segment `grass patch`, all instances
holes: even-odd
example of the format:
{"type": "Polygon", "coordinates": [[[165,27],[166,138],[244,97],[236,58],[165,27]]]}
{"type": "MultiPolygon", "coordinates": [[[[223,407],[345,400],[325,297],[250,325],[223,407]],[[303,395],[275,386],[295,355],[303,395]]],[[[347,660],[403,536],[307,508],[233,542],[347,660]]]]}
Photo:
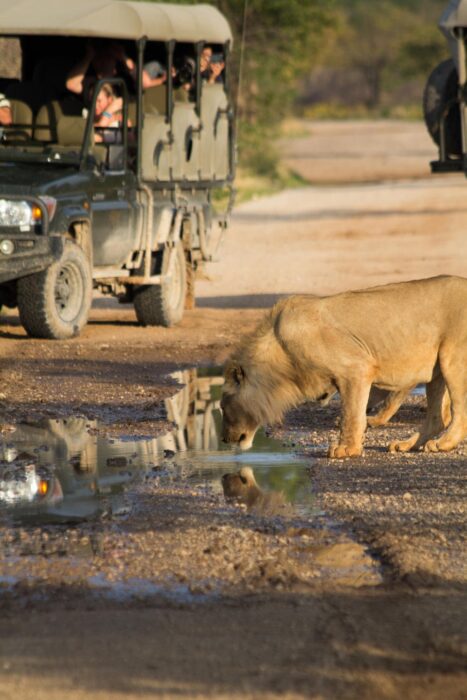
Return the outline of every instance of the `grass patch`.
{"type": "MultiPolygon", "coordinates": [[[[235,197],[235,206],[248,201],[275,194],[285,189],[304,187],[309,186],[309,182],[294,171],[280,165],[273,174],[269,176],[265,175],[260,175],[245,168],[238,168],[236,178],[234,183],[235,197]]],[[[212,202],[215,214],[221,216],[228,208],[230,194],[228,188],[220,188],[213,191],[212,196],[212,202]]]]}
{"type": "Polygon", "coordinates": [[[285,189],[303,187],[310,184],[298,174],[281,164],[272,175],[259,175],[246,169],[239,169],[235,183],[237,193],[236,202],[241,203],[253,199],[274,194],[285,189]]]}

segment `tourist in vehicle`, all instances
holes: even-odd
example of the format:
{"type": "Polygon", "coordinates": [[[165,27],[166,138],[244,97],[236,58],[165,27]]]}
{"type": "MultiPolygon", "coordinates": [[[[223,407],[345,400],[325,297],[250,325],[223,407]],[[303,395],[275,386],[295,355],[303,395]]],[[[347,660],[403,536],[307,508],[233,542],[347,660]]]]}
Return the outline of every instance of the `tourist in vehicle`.
{"type": "Polygon", "coordinates": [[[66,86],[69,91],[82,96],[85,103],[89,103],[92,95],[92,90],[96,82],[101,79],[119,77],[128,78],[133,82],[131,74],[133,61],[126,56],[123,46],[115,42],[96,44],[88,42],[82,59],[72,68],[67,77],[66,86]]]}
{"type": "Polygon", "coordinates": [[[11,105],[10,101],[6,98],[4,94],[0,93],[0,125],[6,126],[10,126],[12,123],[12,118],[11,105]]]}
{"type": "MultiPolygon", "coordinates": [[[[120,76],[130,82],[131,89],[135,90],[137,79],[137,67],[135,62],[131,57],[127,56],[124,47],[119,42],[98,46],[90,42],[86,46],[85,55],[73,68],[68,75],[66,82],[67,89],[76,94],[81,95],[85,101],[89,103],[93,85],[98,79],[109,78],[120,76]]],[[[167,80],[167,71],[159,61],[151,60],[144,64],[142,74],[142,81],[143,89],[147,89],[164,84],[167,80]]]]}
{"type": "Polygon", "coordinates": [[[222,73],[225,67],[225,61],[223,55],[219,53],[213,53],[213,49],[209,46],[205,46],[201,52],[200,63],[200,69],[201,75],[204,81],[210,84],[213,84],[217,82],[222,82],[222,73]]]}
{"type": "MultiPolygon", "coordinates": [[[[155,60],[151,60],[144,64],[142,74],[142,86],[144,90],[163,85],[167,80],[167,71],[159,61],[155,60]]],[[[130,72],[136,87],[137,77],[137,68],[135,62],[130,58],[126,58],[126,65],[130,72]]]]}
{"type": "Polygon", "coordinates": [[[174,85],[175,89],[181,88],[185,89],[190,94],[194,89],[196,77],[196,63],[195,59],[189,56],[184,56],[179,59],[176,62],[174,74],[174,85]]]}
{"type": "Polygon", "coordinates": [[[116,96],[111,84],[104,82],[97,96],[96,101],[94,118],[95,136],[94,138],[95,142],[111,142],[115,143],[117,140],[117,136],[116,132],[111,131],[107,133],[102,130],[106,128],[113,129],[121,128],[123,117],[123,101],[121,97],[116,96]]]}

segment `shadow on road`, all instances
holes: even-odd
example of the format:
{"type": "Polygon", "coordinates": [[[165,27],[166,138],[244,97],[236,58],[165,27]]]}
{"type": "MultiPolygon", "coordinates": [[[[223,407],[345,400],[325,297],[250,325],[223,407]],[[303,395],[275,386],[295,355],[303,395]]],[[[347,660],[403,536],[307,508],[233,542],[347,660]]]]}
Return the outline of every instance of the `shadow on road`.
{"type": "Polygon", "coordinates": [[[460,698],[467,684],[465,646],[461,645],[466,632],[459,613],[466,608],[466,589],[445,591],[442,596],[426,592],[415,598],[411,592],[379,590],[358,593],[341,591],[278,596],[268,601],[239,599],[195,606],[161,601],[148,606],[120,601],[108,602],[104,609],[88,600],[88,609],[69,611],[60,607],[61,590],[56,591],[54,611],[27,612],[22,619],[3,617],[0,626],[3,641],[3,661],[0,678],[7,695],[21,677],[22,698],[92,698],[124,693],[127,698],[158,697],[261,698],[280,697],[358,698],[460,698]],[[426,630],[436,630],[436,640],[426,630]]]}
{"type": "Polygon", "coordinates": [[[250,295],[242,295],[220,296],[198,298],[196,302],[197,307],[202,308],[218,308],[241,309],[246,308],[259,309],[272,307],[277,301],[289,295],[283,294],[252,294],[250,295]]]}

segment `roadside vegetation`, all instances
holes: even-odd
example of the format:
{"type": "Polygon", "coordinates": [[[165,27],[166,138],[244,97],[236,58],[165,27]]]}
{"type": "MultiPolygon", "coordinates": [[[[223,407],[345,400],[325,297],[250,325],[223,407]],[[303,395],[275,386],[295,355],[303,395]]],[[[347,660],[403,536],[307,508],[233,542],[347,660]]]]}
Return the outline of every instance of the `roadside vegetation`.
{"type": "Polygon", "coordinates": [[[421,118],[421,98],[426,80],[431,70],[448,55],[447,44],[437,25],[440,16],[447,4],[446,0],[381,0],[375,4],[360,0],[335,0],[332,30],[327,32],[318,60],[302,83],[297,101],[298,113],[309,118],[421,118]]]}
{"type": "MultiPolygon", "coordinates": [[[[241,177],[253,176],[268,181],[273,189],[290,176],[280,169],[277,142],[283,120],[292,115],[315,119],[378,118],[420,118],[423,86],[431,69],[447,55],[446,43],[437,26],[438,19],[446,4],[446,0],[382,0],[370,3],[366,0],[262,0],[211,0],[228,18],[234,33],[234,93],[238,116],[239,160],[241,177]]],[[[175,0],[184,4],[196,0],[175,0]]]]}

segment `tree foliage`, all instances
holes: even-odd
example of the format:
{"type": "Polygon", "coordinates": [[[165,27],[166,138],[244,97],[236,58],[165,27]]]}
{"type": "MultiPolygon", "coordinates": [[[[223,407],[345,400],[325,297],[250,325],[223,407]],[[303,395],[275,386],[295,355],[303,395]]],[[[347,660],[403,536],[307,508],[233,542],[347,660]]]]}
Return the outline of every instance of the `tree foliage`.
{"type": "Polygon", "coordinates": [[[384,94],[408,80],[424,81],[431,70],[446,54],[446,43],[437,27],[437,21],[446,4],[446,0],[379,0],[371,3],[366,0],[335,0],[335,30],[323,59],[327,66],[332,66],[350,74],[358,73],[363,87],[364,100],[368,108],[380,107],[384,94]]]}

